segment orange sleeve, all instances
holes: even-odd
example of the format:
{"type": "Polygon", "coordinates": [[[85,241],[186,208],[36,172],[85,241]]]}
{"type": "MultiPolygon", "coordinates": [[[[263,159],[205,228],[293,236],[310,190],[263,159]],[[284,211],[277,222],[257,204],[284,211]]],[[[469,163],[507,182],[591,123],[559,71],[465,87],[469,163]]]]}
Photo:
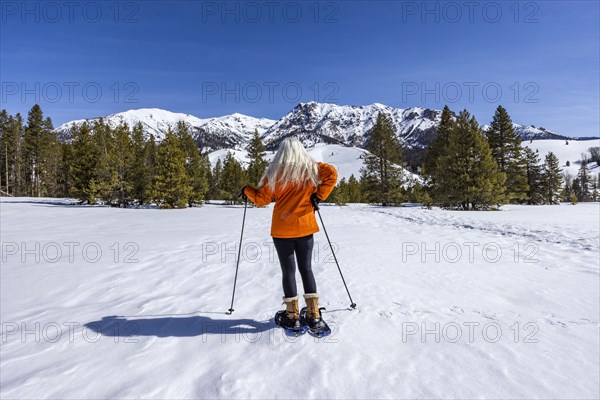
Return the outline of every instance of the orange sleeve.
{"type": "Polygon", "coordinates": [[[318,187],[316,193],[317,197],[322,200],[326,200],[329,195],[333,190],[336,184],[337,180],[338,174],[336,170],[332,165],[324,163],[318,162],[318,176],[321,183],[318,187]]]}
{"type": "Polygon", "coordinates": [[[268,185],[266,179],[263,185],[258,188],[254,188],[250,186],[246,186],[244,189],[244,193],[248,198],[251,201],[258,207],[264,206],[270,203],[275,200],[274,194],[268,185]]]}

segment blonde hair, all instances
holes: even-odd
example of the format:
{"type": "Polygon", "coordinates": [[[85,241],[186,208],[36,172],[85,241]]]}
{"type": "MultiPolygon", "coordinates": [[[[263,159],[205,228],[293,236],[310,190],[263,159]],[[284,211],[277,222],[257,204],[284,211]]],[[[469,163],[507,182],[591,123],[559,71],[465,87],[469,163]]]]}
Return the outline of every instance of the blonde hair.
{"type": "Polygon", "coordinates": [[[318,179],[318,167],[317,163],[310,155],[299,140],[295,136],[282,141],[273,159],[267,168],[260,182],[259,187],[263,186],[266,180],[270,189],[274,191],[276,186],[284,186],[291,184],[305,186],[308,184],[315,187],[321,182],[318,179]]]}

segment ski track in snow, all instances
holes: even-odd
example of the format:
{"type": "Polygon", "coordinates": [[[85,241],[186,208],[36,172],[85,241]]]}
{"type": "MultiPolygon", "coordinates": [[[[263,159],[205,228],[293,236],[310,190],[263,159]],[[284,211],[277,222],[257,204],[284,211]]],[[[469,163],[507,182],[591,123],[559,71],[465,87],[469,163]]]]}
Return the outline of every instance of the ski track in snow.
{"type": "Polygon", "coordinates": [[[377,212],[412,223],[434,225],[441,227],[460,230],[469,229],[481,231],[483,233],[487,233],[526,239],[526,240],[552,244],[564,244],[574,248],[580,248],[584,250],[592,250],[597,249],[598,235],[593,230],[585,232],[584,237],[577,237],[582,233],[580,229],[569,229],[561,228],[560,225],[553,224],[551,229],[531,229],[524,225],[513,224],[489,223],[481,223],[477,225],[465,218],[456,217],[447,215],[442,218],[434,219],[422,214],[416,215],[400,215],[396,213],[383,211],[377,212]]]}
{"type": "Polygon", "coordinates": [[[0,394],[2,398],[387,398],[599,398],[599,203],[555,206],[505,206],[501,212],[467,212],[353,205],[345,207],[325,205],[320,210],[357,308],[349,312],[349,302],[323,232],[315,234],[314,269],[326,319],[334,331],[329,338],[287,338],[271,319],[281,305],[280,271],[269,234],[271,208],[248,208],[233,316],[228,314],[243,207],[210,205],[186,210],[125,209],[67,206],[60,199],[1,199],[0,208],[3,255],[0,288],[2,331],[0,394]],[[97,243],[104,253],[98,262],[85,261],[77,251],[71,263],[65,250],[57,262],[7,254],[6,243],[44,244],[70,242],[97,243]],[[481,249],[487,243],[501,250],[497,259],[486,258],[481,249]],[[463,252],[458,259],[435,249],[456,246],[463,252]],[[478,243],[470,261],[465,243],[478,243]],[[139,246],[134,255],[123,247],[127,242],[139,246]],[[117,263],[109,246],[120,243],[117,263]],[[127,255],[137,262],[122,262],[127,255]],[[76,324],[70,332],[64,324],[76,324]],[[524,247],[533,244],[535,253],[524,247]]]}

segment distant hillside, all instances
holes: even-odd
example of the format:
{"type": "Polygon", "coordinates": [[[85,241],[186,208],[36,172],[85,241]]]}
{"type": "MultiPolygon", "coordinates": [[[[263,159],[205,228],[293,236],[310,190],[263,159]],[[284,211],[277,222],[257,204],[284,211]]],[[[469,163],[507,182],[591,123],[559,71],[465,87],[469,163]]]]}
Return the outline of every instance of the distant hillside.
{"type": "MultiPolygon", "coordinates": [[[[308,148],[308,152],[316,161],[325,162],[333,165],[337,169],[340,179],[344,176],[347,180],[352,174],[358,179],[360,176],[360,169],[363,165],[363,156],[368,151],[355,147],[349,147],[336,144],[327,144],[319,143],[312,147],[308,148]]],[[[246,150],[234,150],[220,149],[209,154],[210,162],[214,165],[219,158],[222,162],[226,157],[228,152],[232,153],[236,159],[244,165],[249,162],[246,150]]],[[[418,175],[405,171],[405,178],[408,180],[415,180],[420,181],[421,179],[418,175]]],[[[271,160],[274,154],[273,151],[268,151],[266,155],[266,160],[271,160]]]]}
{"type": "MultiPolygon", "coordinates": [[[[560,162],[560,167],[574,177],[577,173],[581,165],[582,154],[589,156],[588,151],[589,147],[595,147],[600,146],[600,139],[576,140],[571,139],[567,140],[559,139],[561,140],[544,140],[524,141],[522,145],[526,146],[539,153],[540,158],[542,161],[547,153],[551,151],[557,156],[560,162]],[[568,161],[570,166],[565,165],[568,161]]],[[[587,166],[590,172],[600,173],[597,163],[591,163],[587,166]]]]}

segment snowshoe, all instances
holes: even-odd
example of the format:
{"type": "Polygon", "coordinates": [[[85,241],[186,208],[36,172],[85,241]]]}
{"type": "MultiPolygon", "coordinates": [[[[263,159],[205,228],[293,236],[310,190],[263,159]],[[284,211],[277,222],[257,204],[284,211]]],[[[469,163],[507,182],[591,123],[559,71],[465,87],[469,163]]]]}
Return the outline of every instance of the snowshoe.
{"type": "Polygon", "coordinates": [[[284,329],[287,334],[291,336],[299,336],[307,332],[308,328],[307,326],[302,324],[299,319],[295,320],[288,317],[285,310],[281,310],[276,313],[274,320],[276,324],[284,329]]]}
{"type": "MultiPolygon", "coordinates": [[[[316,337],[323,337],[331,334],[331,330],[327,323],[323,320],[322,315],[318,318],[307,318],[307,307],[303,307],[300,312],[300,323],[308,328],[309,333],[316,337]]],[[[321,310],[325,310],[325,308],[319,308],[319,315],[321,310]]]]}

